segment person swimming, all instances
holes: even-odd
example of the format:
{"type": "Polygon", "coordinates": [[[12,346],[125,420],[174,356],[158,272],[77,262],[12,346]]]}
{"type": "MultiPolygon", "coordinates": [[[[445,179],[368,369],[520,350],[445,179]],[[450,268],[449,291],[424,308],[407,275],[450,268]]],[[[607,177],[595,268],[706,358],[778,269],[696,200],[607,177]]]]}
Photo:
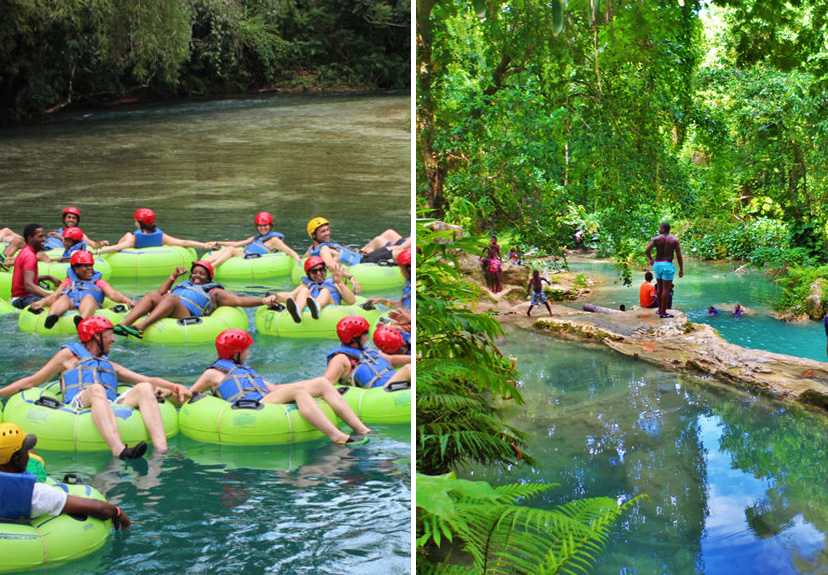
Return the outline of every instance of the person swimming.
{"type": "Polygon", "coordinates": [[[716,307],[710,306],[707,311],[708,315],[712,316],[719,315],[719,311],[715,308],[716,307]]]}
{"type": "Polygon", "coordinates": [[[737,304],[732,314],[732,316],[737,317],[742,316],[743,312],[742,307],[738,304],[737,304]]]}

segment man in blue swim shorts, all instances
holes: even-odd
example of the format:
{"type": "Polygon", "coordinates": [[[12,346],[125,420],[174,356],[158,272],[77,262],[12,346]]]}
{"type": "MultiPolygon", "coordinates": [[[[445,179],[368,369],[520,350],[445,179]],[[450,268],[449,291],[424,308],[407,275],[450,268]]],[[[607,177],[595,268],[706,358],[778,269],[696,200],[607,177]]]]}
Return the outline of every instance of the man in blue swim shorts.
{"type": "Polygon", "coordinates": [[[669,295],[673,287],[673,279],[675,275],[675,268],[672,262],[675,253],[679,266],[679,278],[683,277],[683,259],[681,254],[679,240],[670,234],[670,224],[664,221],[659,228],[659,235],[652,238],[645,250],[645,254],[653,268],[653,272],[657,281],[656,292],[658,303],[658,314],[660,318],[669,318],[674,317],[667,313],[668,306],[670,299],[669,295]],[[651,255],[653,248],[657,249],[655,259],[651,255]]]}

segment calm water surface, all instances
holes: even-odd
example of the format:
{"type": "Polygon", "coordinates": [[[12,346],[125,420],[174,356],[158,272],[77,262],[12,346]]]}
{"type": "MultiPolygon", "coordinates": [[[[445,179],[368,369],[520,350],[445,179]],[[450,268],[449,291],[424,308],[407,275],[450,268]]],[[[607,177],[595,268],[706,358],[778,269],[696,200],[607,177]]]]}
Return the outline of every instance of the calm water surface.
{"type": "MultiPolygon", "coordinates": [[[[778,287],[757,270],[733,273],[742,264],[738,262],[708,262],[685,259],[685,277],[675,279],[674,307],[687,315],[691,322],[711,324],[728,341],[746,348],[759,349],[822,361],[826,361],[826,335],[821,321],[789,324],[774,319],[772,305],[778,294],[778,287]],[[705,312],[710,305],[717,306],[724,304],[732,306],[738,303],[755,312],[736,319],[726,314],[711,317],[705,312]]],[[[596,304],[617,309],[622,303],[627,306],[638,305],[638,289],[643,279],[643,273],[635,273],[631,287],[624,287],[617,279],[617,274],[612,264],[602,262],[588,263],[577,262],[570,265],[572,271],[586,273],[588,277],[599,280],[599,288],[586,300],[596,304]]]]}
{"type": "MultiPolygon", "coordinates": [[[[270,211],[289,245],[302,253],[310,243],[305,229],[309,218],[321,215],[331,220],[335,241],[362,244],[391,226],[405,235],[410,229],[410,100],[407,96],[281,97],[162,106],[74,116],[41,125],[0,131],[0,224],[20,231],[29,222],[40,222],[48,231],[60,226],[60,212],[69,204],[82,211],[81,227],[93,238],[114,241],[133,227],[132,214],[139,206],[156,210],[159,227],[173,236],[201,240],[246,238],[255,233],[251,220],[258,211],[270,211]]],[[[43,571],[51,573],[340,573],[410,573],[410,430],[389,427],[364,447],[347,449],[324,442],[259,449],[226,448],[173,438],[169,455],[129,464],[113,460],[109,455],[42,452],[54,475],[77,470],[128,513],[133,522],[132,532],[115,534],[111,543],[87,559],[43,571]]],[[[118,339],[111,358],[139,372],[190,384],[216,357],[213,346],[153,346],[118,339]]],[[[272,382],[286,382],[321,375],[332,342],[292,341],[257,335],[248,309],[255,343],[249,363],[272,382]]],[[[19,333],[15,316],[0,317],[1,386],[38,369],[67,340],[19,333]]],[[[229,286],[250,296],[289,286],[229,286]]],[[[114,286],[133,296],[153,286],[114,286]]]]}
{"type": "Polygon", "coordinates": [[[508,422],[532,434],[530,452],[539,461],[538,469],[470,469],[466,476],[502,484],[522,481],[560,484],[559,488],[530,504],[547,508],[579,497],[608,496],[623,502],[643,493],[650,497],[624,515],[595,571],[600,574],[689,574],[724,575],[822,573],[828,569],[825,534],[828,524],[828,432],[825,419],[706,379],[669,373],[598,347],[559,341],[537,333],[509,327],[501,349],[518,360],[525,406],[505,405],[508,422]]]}

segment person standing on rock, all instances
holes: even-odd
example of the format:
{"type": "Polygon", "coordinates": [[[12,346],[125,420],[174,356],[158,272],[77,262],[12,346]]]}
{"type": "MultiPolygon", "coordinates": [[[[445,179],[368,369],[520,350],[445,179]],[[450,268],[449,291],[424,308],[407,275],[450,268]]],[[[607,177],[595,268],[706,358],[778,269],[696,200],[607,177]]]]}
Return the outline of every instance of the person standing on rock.
{"type": "Polygon", "coordinates": [[[549,312],[549,315],[552,316],[551,308],[543,291],[543,281],[552,286],[548,279],[540,276],[539,272],[536,268],[532,273],[532,276],[529,281],[528,290],[531,295],[531,303],[527,312],[527,316],[531,318],[531,312],[534,306],[544,304],[549,312]]]}
{"type": "Polygon", "coordinates": [[[667,313],[668,305],[670,298],[670,293],[673,287],[673,279],[675,275],[675,267],[672,262],[674,253],[679,265],[679,278],[683,277],[683,259],[681,253],[679,240],[670,234],[670,224],[664,221],[659,228],[659,234],[651,239],[645,250],[645,254],[653,268],[653,272],[657,281],[656,294],[658,302],[658,314],[660,318],[670,318],[674,316],[667,313]],[[650,255],[654,247],[656,251],[655,259],[650,255]]]}

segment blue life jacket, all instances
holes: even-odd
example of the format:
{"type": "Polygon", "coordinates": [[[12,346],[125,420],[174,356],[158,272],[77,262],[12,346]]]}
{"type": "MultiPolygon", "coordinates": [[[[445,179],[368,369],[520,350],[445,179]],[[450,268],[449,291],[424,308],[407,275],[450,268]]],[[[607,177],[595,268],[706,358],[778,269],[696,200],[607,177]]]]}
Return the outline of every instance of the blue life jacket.
{"type": "Polygon", "coordinates": [[[139,229],[133,232],[135,240],[134,241],[134,247],[136,248],[159,247],[163,245],[163,232],[160,228],[156,228],[154,233],[146,233],[139,229]]]}
{"type": "Polygon", "coordinates": [[[253,369],[246,363],[238,364],[228,359],[219,359],[209,366],[225,373],[225,377],[215,390],[215,394],[222,399],[231,402],[235,402],[241,399],[256,400],[261,400],[269,391],[261,375],[253,369]]]}
{"type": "Polygon", "coordinates": [[[100,384],[105,388],[107,397],[110,401],[114,401],[118,395],[117,391],[118,383],[117,375],[107,355],[96,357],[79,342],[71,342],[60,347],[67,348],[80,358],[72,368],[61,375],[61,381],[65,403],[70,403],[76,395],[91,385],[96,383],[100,384]]]}
{"type": "Polygon", "coordinates": [[[254,256],[267,254],[272,252],[267,246],[265,242],[274,237],[278,237],[279,239],[284,240],[284,234],[272,231],[266,234],[258,234],[244,249],[245,256],[254,256]]]}
{"type": "Polygon", "coordinates": [[[321,249],[323,246],[327,246],[332,249],[338,251],[340,261],[345,265],[355,265],[360,263],[362,257],[360,253],[350,249],[337,243],[327,242],[323,242],[309,250],[309,256],[320,256],[321,249]]]}
{"type": "Polygon", "coordinates": [[[395,369],[378,351],[371,349],[361,350],[345,346],[339,346],[327,353],[327,362],[330,363],[334,356],[341,353],[347,355],[352,361],[351,381],[361,387],[368,388],[384,386],[387,381],[395,374],[395,369]]]}
{"type": "Polygon", "coordinates": [[[61,257],[62,259],[66,259],[70,258],[73,253],[77,251],[87,251],[87,245],[85,240],[82,240],[70,248],[69,249],[65,249],[61,257]]]}
{"type": "Polygon", "coordinates": [[[337,305],[341,304],[342,299],[332,279],[327,278],[322,282],[313,282],[307,277],[303,276],[301,279],[310,291],[311,297],[316,298],[323,289],[327,290],[331,293],[332,301],[337,305]]]}
{"type": "MultiPolygon", "coordinates": [[[[43,250],[63,249],[64,245],[61,238],[57,237],[59,238],[48,236],[44,242],[43,250]]],[[[53,232],[61,236],[64,230],[64,226],[54,231],[53,232]]]]}
{"type": "Polygon", "coordinates": [[[189,281],[183,281],[178,284],[172,289],[171,293],[179,298],[181,302],[187,309],[193,317],[209,316],[213,310],[213,303],[210,294],[211,290],[223,287],[219,284],[215,283],[209,283],[201,285],[196,285],[189,281]]]}
{"type": "Polygon", "coordinates": [[[409,278],[405,283],[403,288],[402,297],[401,301],[402,307],[411,310],[411,281],[409,278]]]}
{"type": "Polygon", "coordinates": [[[411,355],[411,333],[407,332],[400,331],[400,335],[401,334],[403,339],[407,346],[408,352],[407,350],[406,355],[411,355]]]}
{"type": "Polygon", "coordinates": [[[0,519],[11,521],[27,521],[31,518],[33,489],[36,481],[36,476],[31,472],[13,473],[0,472],[0,519]]]}
{"type": "Polygon", "coordinates": [[[67,295],[76,309],[84,296],[91,294],[99,306],[103,304],[104,298],[104,291],[94,283],[102,278],[102,273],[95,271],[90,281],[81,280],[77,275],[71,266],[67,270],[67,277],[73,282],[63,290],[62,294],[67,295]]]}

